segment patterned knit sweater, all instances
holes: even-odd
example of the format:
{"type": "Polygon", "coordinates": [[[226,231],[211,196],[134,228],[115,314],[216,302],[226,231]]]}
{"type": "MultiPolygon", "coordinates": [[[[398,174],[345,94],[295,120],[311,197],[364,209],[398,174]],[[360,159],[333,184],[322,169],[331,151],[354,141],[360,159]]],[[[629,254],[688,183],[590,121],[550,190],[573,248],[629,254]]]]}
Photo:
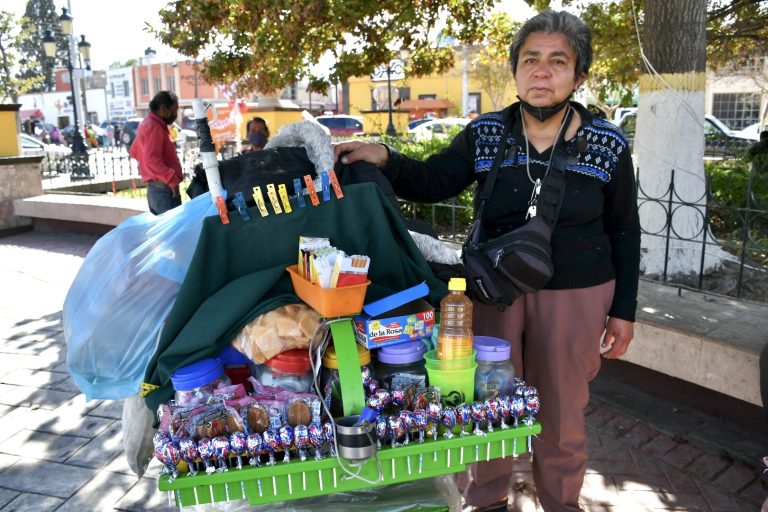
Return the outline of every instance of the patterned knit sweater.
{"type": "MultiPolygon", "coordinates": [[[[583,120],[576,136],[569,140],[560,139],[558,146],[564,145],[566,152],[573,156],[566,165],[566,194],[552,239],[552,249],[555,272],[546,289],[568,289],[595,286],[616,278],[616,289],[609,315],[634,322],[639,272],[640,236],[633,165],[628,145],[622,133],[616,126],[594,117],[579,103],[570,103],[583,120]]],[[[385,173],[399,197],[420,202],[434,202],[455,196],[475,181],[481,187],[493,163],[501,139],[505,118],[513,123],[508,137],[507,148],[492,195],[485,209],[483,222],[489,237],[495,237],[523,225],[533,186],[526,172],[527,158],[532,179],[544,177],[552,148],[539,154],[531,144],[527,153],[521,125],[519,104],[515,103],[500,112],[484,114],[473,121],[441,152],[420,163],[392,150],[385,173]]]]}

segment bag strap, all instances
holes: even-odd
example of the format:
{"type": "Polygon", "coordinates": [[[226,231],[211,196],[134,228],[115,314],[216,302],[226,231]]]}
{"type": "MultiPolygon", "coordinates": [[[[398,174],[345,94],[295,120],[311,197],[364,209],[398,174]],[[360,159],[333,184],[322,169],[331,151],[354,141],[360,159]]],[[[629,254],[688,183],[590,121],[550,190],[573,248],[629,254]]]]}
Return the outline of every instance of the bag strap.
{"type": "MultiPolygon", "coordinates": [[[[494,161],[478,197],[478,204],[476,212],[476,220],[482,219],[482,215],[485,205],[491,196],[501,164],[506,154],[507,139],[511,129],[511,114],[505,120],[500,142],[496,153],[494,161]]],[[[517,156],[517,146],[515,145],[510,159],[515,160],[517,156]]]]}
{"type": "Polygon", "coordinates": [[[550,166],[550,171],[542,182],[541,190],[537,199],[536,208],[536,216],[541,217],[547,226],[553,229],[558,219],[564,198],[565,192],[565,168],[567,157],[565,151],[561,148],[553,148],[554,152],[550,166]]]}

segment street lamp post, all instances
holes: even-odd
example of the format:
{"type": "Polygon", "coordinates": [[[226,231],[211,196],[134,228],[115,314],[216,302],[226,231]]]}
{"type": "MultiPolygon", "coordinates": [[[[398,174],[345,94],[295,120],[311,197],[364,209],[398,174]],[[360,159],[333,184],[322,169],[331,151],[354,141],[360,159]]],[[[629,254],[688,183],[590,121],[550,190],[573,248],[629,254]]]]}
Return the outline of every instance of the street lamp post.
{"type": "MultiPolygon", "coordinates": [[[[60,25],[63,36],[67,38],[68,48],[66,66],[69,73],[72,96],[74,124],[72,154],[68,157],[70,161],[71,179],[88,179],[92,178],[89,167],[89,156],[83,138],[78,110],[79,106],[79,88],[75,80],[82,76],[83,69],[74,67],[72,31],[72,18],[68,13],[67,8],[62,8],[62,14],[59,18],[60,25]]],[[[43,39],[44,50],[51,66],[55,65],[56,53],[56,40],[52,30],[48,29],[43,39]]],[[[83,34],[77,46],[86,64],[86,69],[90,69],[90,45],[83,34]]]]}
{"type": "Polygon", "coordinates": [[[397,132],[393,124],[392,93],[391,74],[400,74],[404,72],[405,67],[402,59],[390,60],[386,67],[387,87],[388,111],[388,125],[385,133],[389,136],[396,136],[397,132]]]}

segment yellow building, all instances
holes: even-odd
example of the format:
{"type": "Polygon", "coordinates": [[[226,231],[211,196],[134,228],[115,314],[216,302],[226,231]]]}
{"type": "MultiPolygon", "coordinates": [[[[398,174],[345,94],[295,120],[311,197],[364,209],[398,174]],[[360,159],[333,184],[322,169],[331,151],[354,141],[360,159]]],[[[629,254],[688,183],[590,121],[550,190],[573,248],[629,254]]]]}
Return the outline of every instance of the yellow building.
{"type": "MultiPolygon", "coordinates": [[[[468,78],[469,108],[467,113],[462,112],[462,63],[461,52],[457,50],[454,68],[441,75],[433,75],[416,78],[407,76],[403,79],[392,80],[392,89],[397,88],[400,100],[405,101],[404,107],[408,107],[410,120],[428,117],[468,116],[473,110],[480,114],[494,110],[488,94],[473,76],[469,65],[467,70],[468,78]],[[435,102],[426,100],[444,100],[435,102]]],[[[386,90],[387,84],[386,78],[373,81],[370,76],[350,78],[348,82],[349,94],[349,113],[353,115],[364,115],[376,110],[376,104],[373,99],[375,89],[386,90]]],[[[501,105],[497,105],[498,110],[516,101],[516,90],[514,81],[510,81],[504,95],[504,99],[501,105]]],[[[386,103],[379,110],[387,111],[386,103]]]]}

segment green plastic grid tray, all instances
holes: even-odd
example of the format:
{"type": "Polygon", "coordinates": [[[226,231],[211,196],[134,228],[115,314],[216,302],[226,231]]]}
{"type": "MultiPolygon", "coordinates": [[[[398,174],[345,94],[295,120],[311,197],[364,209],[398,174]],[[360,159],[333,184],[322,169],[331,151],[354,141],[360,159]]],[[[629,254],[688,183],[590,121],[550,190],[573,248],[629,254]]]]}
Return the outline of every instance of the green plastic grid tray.
{"type": "MultiPolygon", "coordinates": [[[[294,458],[290,463],[278,462],[275,466],[247,467],[212,474],[182,475],[171,482],[169,475],[161,476],[158,485],[159,491],[172,492],[178,507],[246,499],[253,505],[307,498],[321,495],[367,488],[374,486],[357,478],[348,478],[333,456],[319,460],[312,458],[302,462],[294,458]]],[[[426,440],[423,444],[412,440],[408,445],[396,447],[384,446],[377,455],[381,465],[383,478],[375,486],[387,485],[464,471],[468,463],[517,456],[528,451],[528,439],[541,431],[540,424],[504,429],[498,429],[483,436],[476,435],[456,436],[450,439],[426,440]]],[[[378,470],[374,461],[370,459],[360,467],[360,476],[371,481],[378,479],[378,470]]]]}

